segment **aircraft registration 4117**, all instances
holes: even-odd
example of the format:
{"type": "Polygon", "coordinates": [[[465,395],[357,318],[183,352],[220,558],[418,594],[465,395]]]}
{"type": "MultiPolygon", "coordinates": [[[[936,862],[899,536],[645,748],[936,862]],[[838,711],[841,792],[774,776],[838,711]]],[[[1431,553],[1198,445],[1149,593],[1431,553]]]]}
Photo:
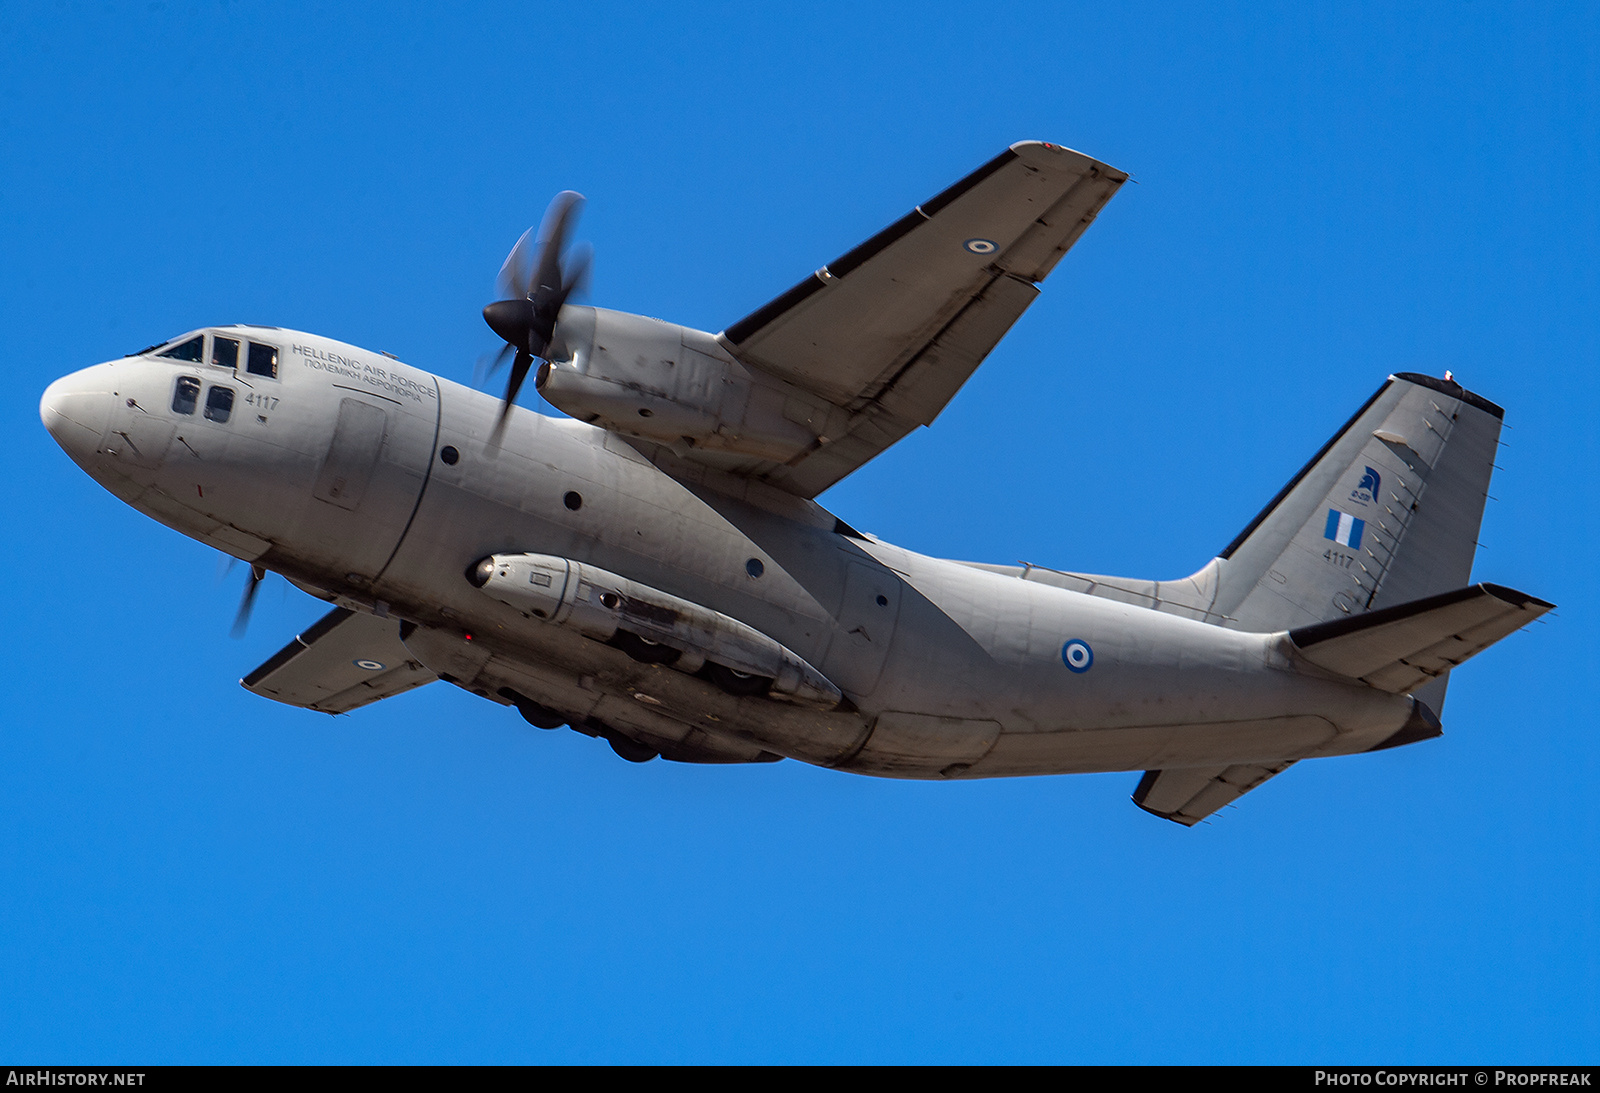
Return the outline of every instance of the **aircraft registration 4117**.
{"type": "Polygon", "coordinates": [[[1551,609],[1536,597],[1469,578],[1503,411],[1449,378],[1393,374],[1218,557],[1183,580],[1141,580],[924,557],[857,531],[816,504],[817,495],[937,415],[1040,291],[1038,287],[1128,177],[1121,171],[1057,144],[1020,142],[719,334],[566,301],[587,263],[565,252],[581,198],[559,194],[540,233],[523,235],[500,270],[501,298],[483,312],[511,361],[506,396],[497,399],[381,355],[306,333],[243,325],[206,328],[61,378],[43,394],[42,420],[64,450],[108,490],[153,518],[252,565],[245,605],[268,569],[333,605],[329,614],[241,681],[252,693],[312,710],[339,714],[439,679],[517,712],[535,726],[603,737],[623,759],[742,764],[787,758],[858,773],[931,780],[1121,770],[1144,771],[1132,798],[1145,810],[1189,826],[1302,759],[1375,750],[1436,737],[1450,669],[1551,609]],[[565,420],[518,409],[514,400],[528,377],[565,420]]]}

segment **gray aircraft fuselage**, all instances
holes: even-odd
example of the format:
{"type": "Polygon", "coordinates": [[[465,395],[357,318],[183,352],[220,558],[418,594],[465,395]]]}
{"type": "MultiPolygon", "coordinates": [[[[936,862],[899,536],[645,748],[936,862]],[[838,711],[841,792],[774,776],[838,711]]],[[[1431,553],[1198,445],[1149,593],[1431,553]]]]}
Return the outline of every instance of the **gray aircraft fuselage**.
{"type": "Polygon", "coordinates": [[[58,380],[44,394],[40,412],[51,434],[82,468],[119,498],[172,528],[267,569],[338,605],[403,620],[406,646],[434,673],[501,704],[507,688],[575,718],[727,760],[782,756],[865,773],[927,779],[1230,765],[1367,751],[1393,736],[1414,716],[1413,701],[1316,668],[1298,656],[1284,633],[1248,633],[1209,621],[1070,590],[1030,573],[924,557],[851,530],[814,502],[709,468],[669,474],[614,432],[517,408],[497,445],[491,441],[500,401],[384,356],[314,335],[263,327],[220,327],[204,333],[276,349],[276,376],[251,374],[241,353],[234,368],[145,354],[93,366],[58,380]],[[726,693],[703,678],[649,663],[489,596],[468,577],[482,558],[529,553],[574,560],[730,617],[779,643],[837,686],[844,699],[832,710],[726,693]]]}

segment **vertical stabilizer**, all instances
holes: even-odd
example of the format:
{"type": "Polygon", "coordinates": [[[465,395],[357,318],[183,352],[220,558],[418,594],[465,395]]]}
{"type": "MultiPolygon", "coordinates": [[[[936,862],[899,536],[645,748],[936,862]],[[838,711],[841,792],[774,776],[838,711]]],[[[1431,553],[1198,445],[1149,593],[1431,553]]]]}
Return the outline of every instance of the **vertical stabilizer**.
{"type": "Polygon", "coordinates": [[[1234,628],[1262,631],[1289,629],[1337,619],[1458,589],[1468,584],[1503,415],[1502,408],[1448,380],[1402,372],[1389,379],[1217,559],[1214,612],[1227,617],[1234,628]]]}

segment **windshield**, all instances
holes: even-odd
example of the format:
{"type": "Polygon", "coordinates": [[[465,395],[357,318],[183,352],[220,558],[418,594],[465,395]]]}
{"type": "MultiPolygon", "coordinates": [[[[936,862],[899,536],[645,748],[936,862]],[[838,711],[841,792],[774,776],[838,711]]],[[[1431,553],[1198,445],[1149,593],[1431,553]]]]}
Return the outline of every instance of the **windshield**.
{"type": "Polygon", "coordinates": [[[204,335],[198,334],[157,354],[161,357],[174,359],[187,362],[198,363],[202,360],[204,335]]]}

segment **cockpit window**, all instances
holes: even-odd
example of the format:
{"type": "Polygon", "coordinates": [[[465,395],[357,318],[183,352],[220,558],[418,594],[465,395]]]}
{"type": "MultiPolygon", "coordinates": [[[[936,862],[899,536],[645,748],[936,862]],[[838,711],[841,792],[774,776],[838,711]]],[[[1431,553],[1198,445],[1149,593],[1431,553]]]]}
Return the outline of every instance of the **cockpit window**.
{"type": "Polygon", "coordinates": [[[200,393],[201,385],[197,379],[187,376],[182,376],[177,379],[172,400],[172,409],[176,414],[191,415],[195,412],[200,393]]]}
{"type": "Polygon", "coordinates": [[[251,374],[273,378],[277,378],[278,349],[274,346],[251,342],[248,347],[247,371],[251,374]]]}
{"type": "Polygon", "coordinates": [[[213,335],[213,345],[210,364],[232,370],[236,368],[238,360],[239,340],[213,335]]]}
{"type": "Polygon", "coordinates": [[[203,357],[203,335],[197,335],[159,354],[160,357],[176,359],[182,361],[197,363],[201,362],[203,357]]]}
{"type": "Polygon", "coordinates": [[[234,401],[234,390],[228,387],[212,386],[207,393],[204,415],[206,420],[222,423],[229,421],[234,401]]]}

